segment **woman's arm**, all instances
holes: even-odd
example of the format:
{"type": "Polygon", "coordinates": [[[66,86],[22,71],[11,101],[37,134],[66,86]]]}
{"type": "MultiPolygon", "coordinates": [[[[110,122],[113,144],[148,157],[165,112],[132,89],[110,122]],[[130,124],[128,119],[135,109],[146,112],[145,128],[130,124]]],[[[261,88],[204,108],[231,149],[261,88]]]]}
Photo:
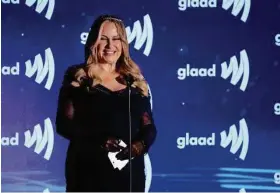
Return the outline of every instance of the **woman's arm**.
{"type": "MultiPolygon", "coordinates": [[[[134,157],[147,153],[154,142],[156,138],[157,132],[153,117],[153,114],[151,110],[150,97],[144,97],[141,105],[142,105],[143,108],[140,123],[140,128],[137,134],[132,141],[131,147],[131,156],[134,157]]],[[[116,157],[121,160],[129,159],[129,146],[127,146],[124,150],[119,153],[118,153],[116,157]]]]}
{"type": "Polygon", "coordinates": [[[60,90],[59,95],[57,111],[56,116],[56,129],[57,133],[67,139],[72,140],[75,138],[82,138],[87,136],[82,132],[82,128],[77,127],[77,122],[74,118],[75,111],[73,103],[74,93],[76,88],[71,87],[73,86],[67,85],[63,85],[60,90]]]}
{"type": "Polygon", "coordinates": [[[157,130],[154,122],[152,110],[151,111],[150,97],[144,97],[143,100],[143,109],[141,117],[140,126],[139,132],[133,141],[136,142],[141,142],[143,146],[143,149],[141,153],[146,153],[155,141],[157,133],[157,130]]]}
{"type": "MultiPolygon", "coordinates": [[[[105,135],[102,134],[99,129],[91,128],[84,128],[88,126],[81,121],[82,114],[81,108],[77,113],[77,103],[86,102],[81,100],[77,101],[77,97],[78,99],[82,93],[82,87],[76,87],[71,84],[74,79],[74,75],[77,69],[77,66],[73,66],[68,68],[65,74],[62,86],[59,93],[58,104],[56,116],[56,132],[60,135],[67,139],[77,141],[90,142],[90,141],[98,143],[102,143],[105,135]]],[[[84,112],[85,114],[88,112],[84,112]]]]}

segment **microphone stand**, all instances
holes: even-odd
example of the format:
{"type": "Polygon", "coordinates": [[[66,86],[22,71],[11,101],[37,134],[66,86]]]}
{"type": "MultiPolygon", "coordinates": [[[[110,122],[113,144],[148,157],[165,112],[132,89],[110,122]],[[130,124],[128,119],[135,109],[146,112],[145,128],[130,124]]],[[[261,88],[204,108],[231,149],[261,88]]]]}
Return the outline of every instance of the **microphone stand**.
{"type": "Polygon", "coordinates": [[[129,132],[130,138],[130,143],[129,141],[130,146],[130,150],[129,153],[130,153],[129,157],[130,161],[129,160],[130,166],[130,192],[132,192],[132,162],[131,164],[132,158],[131,152],[132,150],[132,144],[131,146],[132,141],[131,132],[132,128],[130,127],[132,127],[131,122],[131,87],[129,87],[129,126],[130,134],[129,132]]]}
{"type": "Polygon", "coordinates": [[[132,75],[130,74],[122,76],[124,81],[125,81],[129,92],[128,95],[128,113],[129,113],[128,117],[129,121],[129,159],[130,181],[130,192],[132,192],[132,162],[131,164],[132,156],[131,152],[132,150],[132,131],[131,114],[131,91],[132,85],[134,81],[134,79],[132,75]]]}
{"type": "Polygon", "coordinates": [[[129,90],[128,96],[129,100],[128,98],[128,104],[129,120],[129,147],[130,145],[129,150],[129,160],[130,176],[130,192],[132,192],[132,162],[131,164],[132,157],[131,153],[132,149],[132,144],[131,146],[132,140],[131,133],[132,128],[131,117],[131,89],[132,81],[128,79],[127,82],[128,92],[129,90]]]}

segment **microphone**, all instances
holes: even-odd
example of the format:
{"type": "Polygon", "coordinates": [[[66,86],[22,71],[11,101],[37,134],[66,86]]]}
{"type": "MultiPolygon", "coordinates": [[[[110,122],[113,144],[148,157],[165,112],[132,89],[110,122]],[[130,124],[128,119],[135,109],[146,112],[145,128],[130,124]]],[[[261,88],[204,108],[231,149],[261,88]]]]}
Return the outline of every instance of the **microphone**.
{"type": "Polygon", "coordinates": [[[83,76],[85,77],[81,77],[80,79],[82,88],[83,87],[91,87],[92,83],[92,80],[87,77],[83,76]]]}
{"type": "Polygon", "coordinates": [[[84,76],[85,77],[82,77],[80,78],[81,84],[80,83],[81,88],[85,89],[86,91],[90,93],[95,92],[95,91],[92,86],[93,82],[94,81],[89,78],[84,76]]]}
{"type": "Polygon", "coordinates": [[[127,86],[130,88],[134,82],[135,81],[133,76],[130,74],[126,74],[128,75],[124,75],[124,77],[123,77],[125,81],[127,86]]]}

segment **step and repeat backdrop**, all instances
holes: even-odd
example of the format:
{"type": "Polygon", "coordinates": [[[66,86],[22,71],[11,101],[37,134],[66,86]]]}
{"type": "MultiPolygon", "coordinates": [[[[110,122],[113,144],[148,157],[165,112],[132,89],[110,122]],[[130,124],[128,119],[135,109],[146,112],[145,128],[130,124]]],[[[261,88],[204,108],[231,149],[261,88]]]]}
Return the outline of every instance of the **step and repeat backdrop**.
{"type": "Polygon", "coordinates": [[[1,64],[2,86],[1,94],[2,118],[1,132],[2,164],[2,191],[10,192],[14,191],[61,192],[65,191],[64,165],[68,141],[55,133],[55,121],[58,93],[65,70],[70,66],[83,62],[85,42],[92,22],[102,13],[115,14],[123,18],[128,36],[132,58],[138,63],[148,81],[152,97],[151,103],[158,131],[157,139],[146,159],[146,191],[178,191],[241,192],[258,191],[267,192],[280,191],[280,0],[263,1],[255,0],[177,0],[155,1],[73,0],[2,0],[2,57],[1,64]]]}

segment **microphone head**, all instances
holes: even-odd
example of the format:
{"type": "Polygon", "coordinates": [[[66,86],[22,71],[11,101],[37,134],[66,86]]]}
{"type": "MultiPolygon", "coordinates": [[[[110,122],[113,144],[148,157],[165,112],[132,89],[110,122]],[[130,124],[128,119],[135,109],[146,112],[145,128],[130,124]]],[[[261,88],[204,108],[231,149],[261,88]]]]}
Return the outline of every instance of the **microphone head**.
{"type": "Polygon", "coordinates": [[[82,77],[80,78],[81,82],[81,86],[86,87],[91,87],[92,83],[92,80],[90,78],[86,77],[82,77]]]}
{"type": "Polygon", "coordinates": [[[127,85],[130,86],[132,85],[134,81],[135,81],[133,76],[130,74],[126,74],[128,75],[124,75],[124,80],[125,80],[127,85]]]}

